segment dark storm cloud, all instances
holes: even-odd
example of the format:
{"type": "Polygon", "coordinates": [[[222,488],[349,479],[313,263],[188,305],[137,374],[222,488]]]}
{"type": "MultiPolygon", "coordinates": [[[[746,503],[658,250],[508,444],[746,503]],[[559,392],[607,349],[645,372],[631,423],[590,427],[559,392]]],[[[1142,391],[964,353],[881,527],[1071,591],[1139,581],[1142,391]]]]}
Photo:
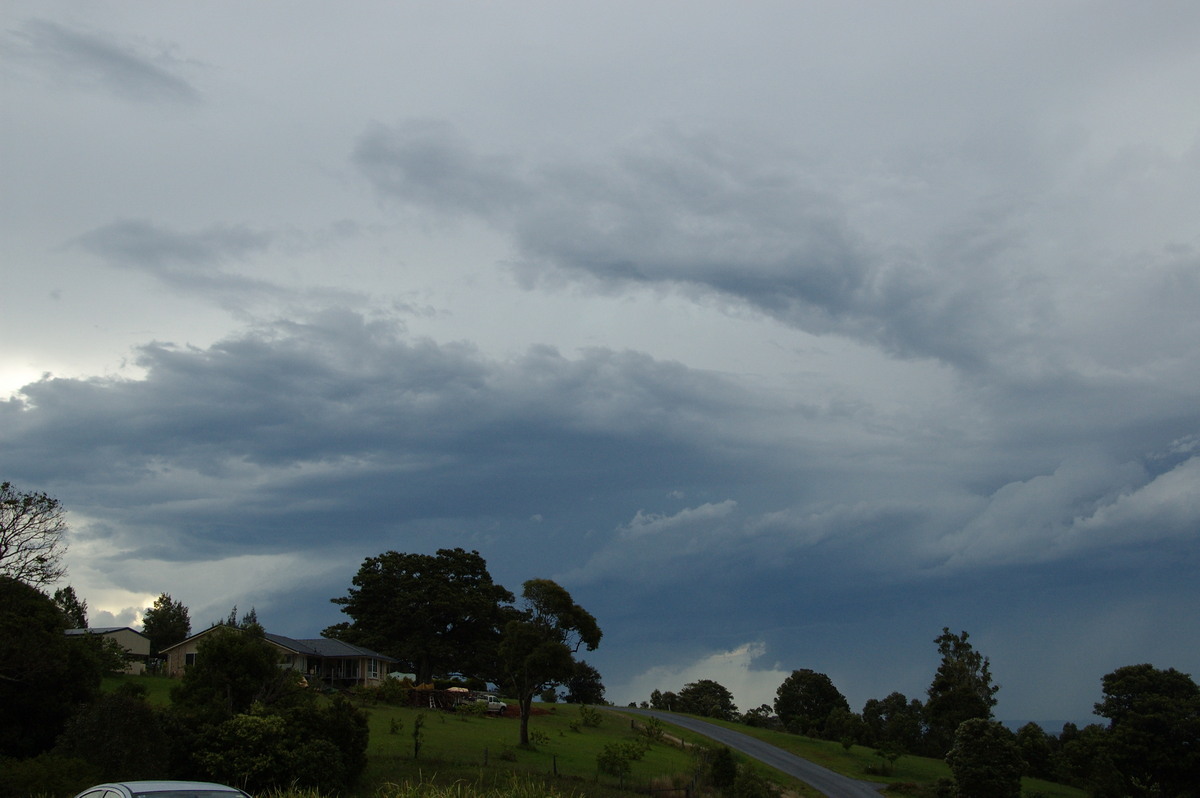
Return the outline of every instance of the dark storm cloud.
{"type": "Polygon", "coordinates": [[[605,292],[644,286],[667,286],[712,300],[739,303],[811,333],[841,333],[903,355],[932,357],[975,370],[1018,339],[1015,326],[1002,321],[1019,293],[1019,277],[1009,277],[993,263],[1010,244],[996,234],[995,218],[967,225],[924,254],[880,245],[853,221],[845,200],[800,158],[752,152],[709,137],[667,133],[627,146],[591,163],[522,162],[478,153],[449,125],[409,124],[390,128],[376,125],[361,137],[353,161],[380,194],[403,205],[450,214],[476,214],[511,235],[517,254],[513,267],[526,286],[551,286],[567,278],[605,292]]]}
{"type": "Polygon", "coordinates": [[[157,48],[158,52],[150,52],[146,46],[123,42],[108,34],[77,29],[46,20],[33,19],[9,34],[8,50],[24,60],[45,69],[53,77],[69,84],[86,88],[98,87],[130,100],[153,103],[194,103],[200,99],[200,94],[189,82],[178,75],[181,63],[167,51],[157,48]]]}
{"type": "Polygon", "coordinates": [[[640,355],[595,350],[571,361],[548,349],[537,349],[508,364],[489,362],[469,347],[404,341],[393,325],[331,310],[302,322],[285,322],[199,350],[159,344],[143,347],[137,362],[147,375],[139,381],[47,379],[28,386],[3,409],[5,464],[30,483],[66,485],[78,510],[86,514],[89,496],[117,496],[124,509],[109,516],[153,534],[134,545],[170,552],[176,535],[186,548],[201,540],[237,542],[268,551],[319,543],[334,524],[349,524],[365,539],[421,518],[496,516],[526,519],[536,513],[561,513],[597,494],[656,492],[702,483],[732,464],[702,450],[715,420],[737,412],[743,396],[721,380],[640,355]],[[39,448],[44,467],[19,453],[39,448]]]}

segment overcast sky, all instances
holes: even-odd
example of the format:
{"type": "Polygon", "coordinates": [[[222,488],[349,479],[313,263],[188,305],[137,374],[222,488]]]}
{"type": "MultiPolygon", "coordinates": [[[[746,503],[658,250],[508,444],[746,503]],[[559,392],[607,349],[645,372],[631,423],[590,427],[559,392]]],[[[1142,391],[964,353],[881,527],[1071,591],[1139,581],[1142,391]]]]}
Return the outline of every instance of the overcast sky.
{"type": "Polygon", "coordinates": [[[922,699],[938,661],[933,640],[944,626],[969,632],[1000,682],[998,717],[1088,720],[1105,672],[1143,661],[1200,675],[1200,15],[1200,3],[1182,2],[605,2],[601,3],[9,2],[0,7],[0,258],[0,478],[59,497],[70,510],[69,578],[99,624],[138,624],[140,611],[164,590],[191,608],[194,629],[251,605],[270,631],[306,638],[343,619],[335,604],[364,558],[389,550],[477,549],[504,586],[552,577],[598,618],[605,640],[588,658],[618,704],[710,677],[732,689],[742,711],[768,702],[793,668],[827,672],[856,709],[895,690],[922,699]]]}

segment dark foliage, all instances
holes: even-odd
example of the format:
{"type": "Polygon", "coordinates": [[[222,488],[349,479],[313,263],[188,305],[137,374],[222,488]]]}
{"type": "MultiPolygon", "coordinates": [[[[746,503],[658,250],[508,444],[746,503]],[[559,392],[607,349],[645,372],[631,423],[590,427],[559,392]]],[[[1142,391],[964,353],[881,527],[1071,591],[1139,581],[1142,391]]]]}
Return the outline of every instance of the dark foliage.
{"type": "Polygon", "coordinates": [[[1172,669],[1160,670],[1148,664],[1121,667],[1102,678],[1103,700],[1095,705],[1095,713],[1110,720],[1107,745],[1109,757],[1123,775],[1127,789],[1156,789],[1168,796],[1200,796],[1200,689],[1189,675],[1172,669]]]}
{"type": "Polygon", "coordinates": [[[323,635],[360,645],[396,658],[418,675],[418,683],[428,683],[434,676],[455,673],[489,676],[503,625],[509,618],[504,607],[515,599],[512,593],[493,581],[479,552],[457,549],[439,549],[436,555],[408,554],[391,551],[364,560],[346,596],[331,599],[353,620],[327,628],[323,635]]]}
{"type": "Polygon", "coordinates": [[[567,693],[565,697],[566,702],[576,704],[605,704],[604,695],[605,689],[601,681],[601,676],[599,672],[585,661],[579,660],[574,667],[574,671],[571,676],[566,682],[567,693]]]}
{"type": "Polygon", "coordinates": [[[36,588],[12,577],[0,576],[0,659],[0,756],[30,757],[50,750],[72,713],[97,694],[104,669],[98,639],[71,640],[64,636],[65,616],[49,597],[36,588]]]}
{"type": "Polygon", "coordinates": [[[69,721],[55,749],[57,754],[90,762],[103,780],[165,778],[169,776],[169,748],[160,715],[132,690],[122,690],[100,695],[69,721]]]}
{"type": "Polygon", "coordinates": [[[725,720],[737,720],[738,711],[730,691],[714,680],[703,679],[686,685],[679,693],[673,710],[681,712],[725,720]]]}
{"type": "Polygon", "coordinates": [[[954,777],[959,795],[974,798],[1020,798],[1020,781],[1024,765],[1019,754],[1012,734],[999,723],[980,718],[974,718],[963,722],[956,731],[953,745],[946,758],[954,777]]]}
{"type": "Polygon", "coordinates": [[[924,752],[933,756],[944,756],[953,741],[955,732],[963,721],[977,718],[991,719],[999,687],[992,683],[989,660],[970,646],[968,633],[964,631],[956,636],[944,627],[942,635],[935,639],[942,659],[928,691],[928,699],[924,708],[926,731],[924,742],[924,752]]]}
{"type": "Polygon", "coordinates": [[[788,731],[829,739],[836,739],[827,735],[828,720],[831,713],[839,709],[849,713],[849,705],[844,695],[840,693],[826,674],[815,672],[809,668],[794,671],[777,689],[774,705],[776,713],[788,731]]]}

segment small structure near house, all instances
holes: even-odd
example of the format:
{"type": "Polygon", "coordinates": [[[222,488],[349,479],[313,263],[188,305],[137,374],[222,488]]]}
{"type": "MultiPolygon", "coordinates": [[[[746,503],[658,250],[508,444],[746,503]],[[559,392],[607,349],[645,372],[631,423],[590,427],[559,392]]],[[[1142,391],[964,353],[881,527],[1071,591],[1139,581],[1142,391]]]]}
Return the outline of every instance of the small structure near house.
{"type": "Polygon", "coordinates": [[[145,672],[150,655],[151,640],[144,634],[129,627],[94,627],[86,629],[69,629],[64,631],[67,636],[81,636],[90,634],[112,639],[126,652],[127,664],[123,671],[125,674],[139,675],[145,672]]]}
{"type": "MultiPolygon", "coordinates": [[[[303,674],[310,685],[316,683],[336,688],[356,686],[377,686],[395,660],[377,652],[341,641],[327,638],[295,639],[272,633],[264,633],[265,640],[280,652],[280,666],[303,674]]],[[[167,659],[167,673],[172,676],[182,676],[187,667],[195,663],[201,638],[217,629],[233,629],[239,631],[236,627],[218,625],[198,633],[175,645],[164,648],[161,653],[167,659]]]]}

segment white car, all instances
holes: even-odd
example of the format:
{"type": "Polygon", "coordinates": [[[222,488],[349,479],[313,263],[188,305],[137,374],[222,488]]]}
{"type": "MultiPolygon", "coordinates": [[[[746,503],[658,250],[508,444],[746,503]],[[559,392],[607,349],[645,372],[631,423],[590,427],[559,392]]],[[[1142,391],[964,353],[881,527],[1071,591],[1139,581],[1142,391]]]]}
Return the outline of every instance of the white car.
{"type": "Polygon", "coordinates": [[[78,794],[75,798],[251,798],[248,794],[238,789],[214,783],[187,781],[132,781],[98,785],[78,794]]]}

